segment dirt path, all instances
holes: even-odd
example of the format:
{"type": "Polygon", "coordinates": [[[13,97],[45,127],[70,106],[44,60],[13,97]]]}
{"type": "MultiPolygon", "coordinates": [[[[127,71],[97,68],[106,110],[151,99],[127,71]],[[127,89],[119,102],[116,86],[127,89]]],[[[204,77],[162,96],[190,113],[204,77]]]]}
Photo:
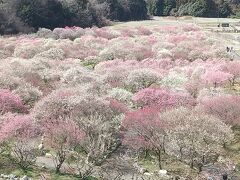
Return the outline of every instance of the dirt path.
{"type": "MultiPolygon", "coordinates": [[[[133,161],[129,159],[119,158],[110,158],[107,162],[103,164],[101,168],[97,166],[94,170],[93,176],[99,177],[99,175],[105,176],[103,180],[157,180],[156,177],[147,175],[139,174],[136,170],[132,165],[133,161]]],[[[45,168],[54,170],[55,169],[55,165],[52,159],[47,157],[38,157],[36,163],[37,166],[42,167],[44,166],[45,168]]],[[[64,163],[61,168],[61,172],[68,173],[74,173],[74,168],[77,169],[75,164],[71,164],[71,168],[67,163],[64,163]]],[[[77,173],[77,170],[75,170],[75,173],[77,173]]]]}

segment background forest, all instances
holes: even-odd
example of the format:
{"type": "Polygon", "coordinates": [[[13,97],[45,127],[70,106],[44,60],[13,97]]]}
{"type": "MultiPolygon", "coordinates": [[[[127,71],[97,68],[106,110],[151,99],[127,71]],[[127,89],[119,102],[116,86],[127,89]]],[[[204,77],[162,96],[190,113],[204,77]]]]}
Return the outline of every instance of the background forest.
{"type": "Polygon", "coordinates": [[[89,27],[96,26],[100,27],[108,25],[113,21],[125,21],[149,19],[152,16],[183,16],[187,15],[203,17],[226,17],[233,16],[237,17],[240,16],[239,9],[240,0],[160,0],[0,0],[0,34],[13,34],[21,32],[26,33],[36,31],[40,27],[52,29],[59,27],[72,26],[89,27]]]}

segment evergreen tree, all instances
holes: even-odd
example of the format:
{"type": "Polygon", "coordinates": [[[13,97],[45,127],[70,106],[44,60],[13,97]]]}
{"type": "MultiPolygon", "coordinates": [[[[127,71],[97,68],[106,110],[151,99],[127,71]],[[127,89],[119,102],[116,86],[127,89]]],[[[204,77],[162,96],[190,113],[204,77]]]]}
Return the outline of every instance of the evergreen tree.
{"type": "Polygon", "coordinates": [[[65,22],[65,19],[64,10],[60,2],[59,2],[55,0],[20,0],[17,9],[17,15],[21,18],[23,22],[36,29],[40,28],[38,27],[43,27],[52,29],[59,26],[60,27],[64,26],[65,22]]]}
{"type": "Polygon", "coordinates": [[[156,11],[157,9],[156,4],[157,0],[146,0],[148,12],[150,15],[156,15],[156,11]]]}
{"type": "Polygon", "coordinates": [[[131,15],[130,14],[131,18],[129,19],[134,20],[140,20],[147,19],[147,6],[145,0],[129,0],[128,3],[128,5],[131,15]]]}
{"type": "Polygon", "coordinates": [[[164,11],[164,0],[157,0],[156,5],[156,15],[158,16],[162,16],[164,11]]]}
{"type": "Polygon", "coordinates": [[[225,18],[229,16],[230,16],[230,15],[232,12],[230,7],[228,3],[229,2],[227,2],[223,0],[221,0],[219,6],[219,16],[225,18]]]}
{"type": "Polygon", "coordinates": [[[163,15],[167,16],[170,15],[171,10],[175,8],[176,6],[176,0],[164,0],[164,6],[163,15]]]}
{"type": "Polygon", "coordinates": [[[189,11],[189,15],[191,15],[197,17],[203,17],[207,16],[208,12],[208,0],[199,0],[193,3],[192,4],[189,8],[190,8],[189,11]]]}

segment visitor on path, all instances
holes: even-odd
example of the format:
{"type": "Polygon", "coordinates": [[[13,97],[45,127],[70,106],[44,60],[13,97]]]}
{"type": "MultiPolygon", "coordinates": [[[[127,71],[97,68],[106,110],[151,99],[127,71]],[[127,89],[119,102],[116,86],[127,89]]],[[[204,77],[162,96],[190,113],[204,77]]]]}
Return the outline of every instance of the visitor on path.
{"type": "Polygon", "coordinates": [[[230,50],[230,48],[228,47],[226,49],[228,53],[230,50]]]}

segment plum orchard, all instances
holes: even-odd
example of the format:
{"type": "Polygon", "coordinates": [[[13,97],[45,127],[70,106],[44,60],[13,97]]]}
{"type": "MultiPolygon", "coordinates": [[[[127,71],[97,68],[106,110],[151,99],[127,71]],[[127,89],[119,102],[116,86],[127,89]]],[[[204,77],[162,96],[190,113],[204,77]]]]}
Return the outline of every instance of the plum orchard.
{"type": "Polygon", "coordinates": [[[44,148],[51,151],[56,165],[56,172],[60,172],[62,164],[74,153],[76,163],[100,165],[117,149],[121,146],[140,153],[144,151],[150,153],[158,159],[159,167],[163,169],[163,160],[162,156],[166,154],[176,158],[194,168],[198,168],[200,172],[204,165],[211,162],[224,152],[224,148],[233,138],[232,127],[239,126],[240,99],[235,90],[239,82],[240,74],[240,61],[230,61],[223,45],[215,38],[214,34],[204,32],[197,26],[190,24],[181,26],[145,27],[118,29],[108,28],[90,28],[84,29],[77,27],[58,28],[53,30],[41,29],[35,34],[6,37],[0,37],[0,119],[1,149],[9,146],[9,157],[24,170],[34,163],[29,157],[36,157],[34,144],[38,143],[43,135],[44,148]]]}

